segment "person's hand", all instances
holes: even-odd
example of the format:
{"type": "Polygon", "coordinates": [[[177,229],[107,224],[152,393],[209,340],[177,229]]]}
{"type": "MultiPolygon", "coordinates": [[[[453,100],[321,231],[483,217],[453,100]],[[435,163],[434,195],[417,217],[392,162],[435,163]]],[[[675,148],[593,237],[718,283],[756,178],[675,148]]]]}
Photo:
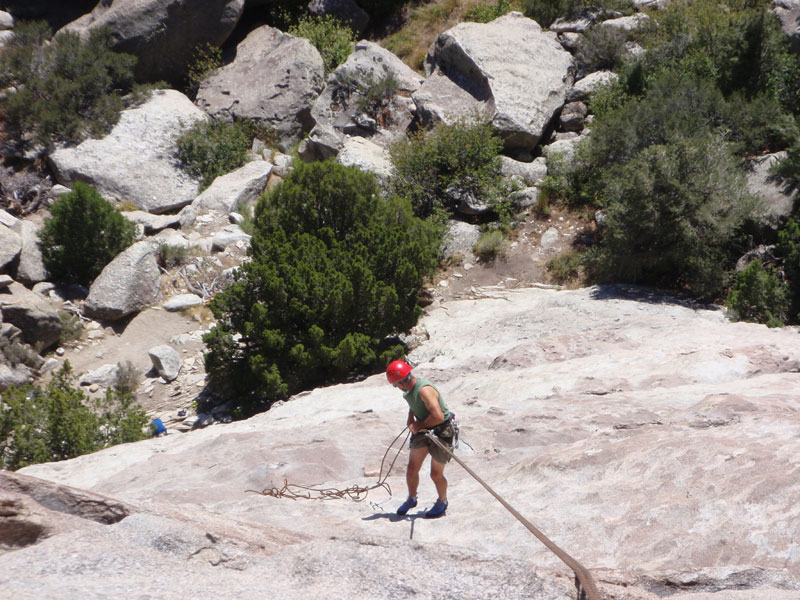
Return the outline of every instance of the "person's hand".
{"type": "Polygon", "coordinates": [[[409,430],[414,434],[418,433],[420,429],[418,424],[417,422],[413,422],[408,425],[409,430]]]}

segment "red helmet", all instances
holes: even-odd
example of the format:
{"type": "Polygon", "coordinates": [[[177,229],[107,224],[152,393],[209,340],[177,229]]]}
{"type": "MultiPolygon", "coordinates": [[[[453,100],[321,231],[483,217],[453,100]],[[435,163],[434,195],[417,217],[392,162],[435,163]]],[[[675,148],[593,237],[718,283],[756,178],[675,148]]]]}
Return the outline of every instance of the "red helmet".
{"type": "Polygon", "coordinates": [[[393,385],[399,381],[410,375],[412,368],[409,364],[401,360],[396,360],[387,365],[386,374],[388,382],[393,385]]]}

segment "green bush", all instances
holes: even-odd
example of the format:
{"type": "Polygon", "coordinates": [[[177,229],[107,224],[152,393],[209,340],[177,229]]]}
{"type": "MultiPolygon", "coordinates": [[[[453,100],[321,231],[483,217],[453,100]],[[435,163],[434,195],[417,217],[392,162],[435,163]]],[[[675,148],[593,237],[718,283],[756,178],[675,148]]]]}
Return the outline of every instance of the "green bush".
{"type": "Polygon", "coordinates": [[[613,27],[594,26],[589,28],[580,39],[575,57],[575,62],[579,72],[584,73],[590,73],[601,70],[616,70],[623,65],[628,55],[625,45],[628,40],[628,34],[623,30],[613,27]]]}
{"type": "Polygon", "coordinates": [[[726,301],[729,308],[734,311],[738,319],[766,324],[770,327],[780,327],[785,321],[789,304],[787,286],[779,278],[772,268],[765,269],[761,261],[757,259],[751,262],[747,267],[737,274],[735,283],[728,295],[726,301]]]}
{"type": "Polygon", "coordinates": [[[580,275],[583,262],[583,254],[574,250],[569,250],[550,260],[547,264],[547,269],[554,280],[559,283],[564,283],[576,279],[580,275]]]}
{"type": "Polygon", "coordinates": [[[754,213],[757,207],[756,199],[747,192],[743,173],[721,139],[707,136],[693,139],[680,139],[668,144],[651,146],[609,174],[605,190],[607,203],[606,230],[600,244],[587,253],[588,265],[595,277],[608,281],[620,281],[689,290],[699,295],[712,297],[721,292],[730,271],[735,252],[732,248],[737,232],[754,213]]]}
{"type": "Polygon", "coordinates": [[[513,9],[510,0],[498,0],[493,4],[481,2],[470,6],[464,13],[463,20],[469,22],[487,23],[506,14],[513,9]]]}
{"type": "Polygon", "coordinates": [[[800,187],[800,135],[798,135],[792,145],[788,148],[786,157],[778,162],[770,168],[770,173],[784,180],[791,185],[796,187],[800,187]]]}
{"type": "Polygon", "coordinates": [[[501,230],[492,230],[483,233],[473,248],[473,252],[483,261],[489,263],[504,255],[507,249],[508,244],[501,230]]]}
{"type": "Polygon", "coordinates": [[[178,158],[183,169],[192,176],[200,179],[202,188],[209,187],[216,177],[226,174],[244,165],[247,160],[247,154],[251,147],[254,134],[252,123],[245,121],[226,122],[214,120],[197,122],[178,137],[177,142],[178,158]]]}
{"type": "Polygon", "coordinates": [[[135,225],[123,217],[121,213],[93,188],[81,182],[76,182],[71,192],[63,196],[50,210],[52,216],[46,219],[39,235],[43,260],[51,276],[58,281],[68,281],[89,285],[109,262],[132,243],[135,235],[135,225]]]}
{"type": "Polygon", "coordinates": [[[14,87],[7,91],[1,106],[9,131],[18,141],[30,141],[47,146],[59,141],[78,142],[88,135],[98,137],[104,134],[117,122],[123,103],[121,96],[132,88],[135,57],[111,51],[109,33],[105,30],[93,30],[85,42],[74,33],[61,33],[50,41],[50,30],[45,23],[23,23],[15,27],[15,36],[0,55],[0,87],[14,87]]]}
{"type": "Polygon", "coordinates": [[[305,16],[300,18],[296,24],[291,26],[288,31],[291,35],[308,39],[317,49],[322,57],[326,74],[334,70],[347,59],[352,51],[355,40],[352,29],[335,17],[328,15],[323,16],[305,16]]]}
{"type": "Polygon", "coordinates": [[[507,195],[509,189],[500,172],[503,142],[489,124],[463,122],[450,125],[438,124],[434,128],[403,139],[391,146],[390,151],[395,170],[392,186],[396,194],[410,199],[415,212],[419,217],[426,217],[454,209],[457,203],[456,196],[460,194],[470,194],[479,199],[483,199],[498,212],[507,211],[507,195]]]}
{"type": "Polygon", "coordinates": [[[146,438],[145,426],[148,421],[144,412],[129,396],[110,389],[104,400],[92,401],[79,389],[73,386],[73,376],[68,360],[44,389],[30,386],[12,386],[3,392],[0,404],[0,468],[15,470],[32,464],[69,459],[113,445],[146,438]]]}
{"type": "Polygon", "coordinates": [[[249,261],[243,264],[234,283],[217,295],[210,305],[219,322],[204,339],[208,350],[205,361],[212,389],[237,401],[243,415],[265,409],[277,399],[321,384],[341,381],[350,375],[379,368],[399,350],[385,345],[386,336],[411,328],[420,314],[416,296],[424,278],[436,267],[442,229],[414,217],[407,200],[382,198],[373,175],[329,161],[299,165],[257,205],[249,261]]]}
{"type": "Polygon", "coordinates": [[[176,245],[163,243],[159,245],[156,255],[157,261],[160,266],[165,269],[170,269],[185,264],[193,254],[192,250],[188,246],[180,245],[176,245]]]}

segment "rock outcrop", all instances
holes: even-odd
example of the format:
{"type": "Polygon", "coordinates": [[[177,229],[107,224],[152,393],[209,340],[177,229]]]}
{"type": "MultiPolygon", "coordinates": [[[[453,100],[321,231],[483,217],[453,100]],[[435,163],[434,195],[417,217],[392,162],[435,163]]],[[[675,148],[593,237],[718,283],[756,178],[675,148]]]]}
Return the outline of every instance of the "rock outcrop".
{"type": "Polygon", "coordinates": [[[208,44],[219,47],[226,40],[241,17],[244,7],[244,0],[205,0],[201,3],[181,0],[108,0],[98,3],[92,12],[67,25],[62,29],[86,36],[90,30],[107,27],[113,41],[112,48],[116,51],[132,54],[138,58],[134,73],[139,81],[156,81],[163,80],[180,83],[184,74],[198,47],[208,44]]]}
{"type": "Polygon", "coordinates": [[[385,147],[400,135],[404,135],[413,118],[414,105],[410,97],[423,84],[423,79],[392,53],[372,42],[362,40],[356,45],[352,54],[329,77],[324,91],[315,102],[311,114],[316,123],[302,149],[303,155],[324,159],[337,155],[350,136],[365,138],[377,146],[385,147]]]}
{"type": "Polygon", "coordinates": [[[126,202],[146,212],[161,213],[189,204],[199,193],[199,181],[183,172],[178,166],[176,156],[177,151],[176,140],[179,135],[197,121],[207,118],[185,95],[173,90],[154,91],[150,98],[140,106],[123,111],[117,124],[107,136],[101,139],[89,139],[74,147],[58,149],[49,156],[49,161],[59,182],[68,187],[77,180],[93,185],[106,200],[119,203],[126,202]]]}
{"type": "Polygon", "coordinates": [[[48,301],[37,294],[29,290],[19,283],[14,282],[10,284],[0,296],[0,311],[2,315],[2,322],[17,327],[21,332],[21,340],[30,345],[42,350],[50,347],[58,341],[62,328],[62,324],[57,312],[48,301]]]}
{"type": "MultiPolygon", "coordinates": [[[[649,289],[615,286],[566,291],[539,289],[475,289],[475,298],[432,307],[420,325],[420,344],[409,356],[418,374],[434,380],[461,424],[462,445],[456,454],[520,513],[593,572],[604,597],[649,600],[664,596],[687,600],[794,600],[800,592],[800,559],[797,554],[799,423],[796,389],[800,378],[800,339],[795,328],[771,329],[760,325],[728,322],[722,310],[694,305],[649,289]]],[[[238,598],[255,592],[272,597],[441,597],[442,589],[483,598],[574,599],[571,572],[454,462],[447,467],[450,507],[444,520],[420,519],[435,497],[429,478],[421,478],[420,506],[402,519],[393,512],[404,496],[403,470],[408,450],[403,450],[389,477],[393,497],[380,488],[370,492],[367,502],[292,500],[246,492],[281,488],[285,482],[334,489],[375,485],[386,448],[405,423],[407,406],[381,373],[358,383],[315,389],[248,420],[112,448],[69,461],[25,468],[22,474],[80,488],[141,509],[116,524],[55,535],[4,556],[0,592],[27,600],[79,585],[83,594],[126,597],[122,587],[171,599],[212,585],[221,598],[238,598]],[[282,577],[263,580],[263,572],[282,572],[282,577]],[[432,580],[410,566],[424,564],[432,580]]]]}
{"type": "Polygon", "coordinates": [[[221,68],[201,83],[195,103],[217,119],[250,118],[272,127],[278,135],[278,144],[282,151],[290,150],[314,125],[310,114],[312,105],[324,87],[324,66],[318,51],[305,39],[295,37],[268,26],[263,26],[254,30],[237,47],[235,60],[221,68]]]}
{"type": "Polygon", "coordinates": [[[428,78],[413,96],[422,120],[452,122],[475,115],[491,123],[505,141],[507,151],[530,152],[535,148],[548,125],[562,105],[572,82],[572,56],[560,46],[553,32],[543,32],[538,24],[520,13],[512,12],[487,24],[462,23],[439,35],[429,51],[424,64],[428,78]],[[507,47],[510,39],[516,40],[513,52],[507,47]]]}

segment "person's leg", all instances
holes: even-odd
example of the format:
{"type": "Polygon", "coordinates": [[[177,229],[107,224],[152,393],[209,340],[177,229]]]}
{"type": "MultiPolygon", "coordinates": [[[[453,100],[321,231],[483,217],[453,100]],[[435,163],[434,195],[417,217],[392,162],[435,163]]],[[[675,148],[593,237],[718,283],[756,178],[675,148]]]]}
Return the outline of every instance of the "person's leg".
{"type": "Polygon", "coordinates": [[[447,491],[448,483],[443,473],[445,467],[445,463],[440,462],[431,456],[431,466],[430,475],[435,485],[438,495],[438,499],[444,503],[447,499],[447,491]]]}
{"type": "Polygon", "coordinates": [[[417,492],[419,481],[419,472],[424,461],[429,452],[428,447],[419,447],[417,448],[412,448],[410,452],[406,476],[409,497],[414,498],[417,496],[417,492]]]}

